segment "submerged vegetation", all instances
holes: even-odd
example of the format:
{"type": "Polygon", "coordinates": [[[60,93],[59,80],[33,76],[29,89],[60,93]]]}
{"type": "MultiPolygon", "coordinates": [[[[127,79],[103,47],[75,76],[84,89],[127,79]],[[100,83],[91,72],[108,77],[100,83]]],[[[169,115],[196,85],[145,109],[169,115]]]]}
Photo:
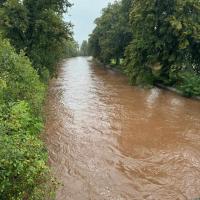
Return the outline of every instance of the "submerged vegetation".
{"type": "Polygon", "coordinates": [[[38,200],[51,199],[54,185],[50,177],[50,172],[47,164],[48,156],[43,143],[40,138],[40,134],[43,128],[43,123],[41,111],[46,89],[46,84],[49,77],[54,74],[56,65],[61,58],[75,56],[78,50],[77,44],[72,37],[71,24],[64,22],[62,16],[71,5],[67,0],[55,0],[51,1],[37,0],[5,0],[0,2],[0,200],[18,200],[31,199],[38,200]]]}
{"type": "Polygon", "coordinates": [[[102,16],[95,21],[96,27],[90,36],[89,43],[89,52],[96,58],[105,64],[110,64],[114,58],[116,66],[120,64],[120,59],[124,59],[122,68],[129,77],[132,84],[141,85],[155,85],[160,84],[174,87],[182,91],[185,96],[200,96],[200,75],[200,25],[200,5],[199,1],[191,0],[169,0],[165,1],[157,0],[121,0],[109,5],[103,11],[102,16]]]}

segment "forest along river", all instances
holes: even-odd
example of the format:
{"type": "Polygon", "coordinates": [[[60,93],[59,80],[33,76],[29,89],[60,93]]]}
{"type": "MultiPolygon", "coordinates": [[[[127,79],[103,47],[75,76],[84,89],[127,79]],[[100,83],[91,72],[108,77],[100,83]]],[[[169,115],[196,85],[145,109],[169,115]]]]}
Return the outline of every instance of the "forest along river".
{"type": "Polygon", "coordinates": [[[200,197],[200,102],[182,97],[167,91],[156,89],[146,90],[135,87],[129,86],[126,77],[110,70],[105,69],[92,63],[90,59],[78,57],[64,61],[61,68],[57,79],[51,81],[46,108],[47,115],[46,130],[46,141],[50,157],[50,163],[58,180],[63,184],[57,191],[57,200],[172,200],[192,200],[200,197]]]}

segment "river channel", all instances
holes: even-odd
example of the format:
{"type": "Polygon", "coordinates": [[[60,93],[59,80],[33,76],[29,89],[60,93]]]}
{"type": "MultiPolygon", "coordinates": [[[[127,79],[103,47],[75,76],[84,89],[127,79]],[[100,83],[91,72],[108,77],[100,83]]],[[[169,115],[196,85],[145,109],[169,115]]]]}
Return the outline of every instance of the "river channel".
{"type": "Polygon", "coordinates": [[[49,155],[49,160],[56,177],[61,184],[57,191],[56,200],[193,200],[200,197],[200,102],[182,97],[170,92],[156,88],[148,90],[130,86],[125,76],[111,70],[105,69],[92,62],[91,58],[78,57],[64,60],[57,77],[51,81],[46,106],[47,119],[45,128],[46,132],[45,136],[49,155]]]}

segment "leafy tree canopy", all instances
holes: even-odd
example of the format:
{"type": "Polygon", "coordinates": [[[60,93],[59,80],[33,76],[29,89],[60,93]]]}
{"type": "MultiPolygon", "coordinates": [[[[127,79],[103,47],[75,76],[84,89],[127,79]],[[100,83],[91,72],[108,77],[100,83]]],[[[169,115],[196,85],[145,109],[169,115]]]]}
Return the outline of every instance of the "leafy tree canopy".
{"type": "Polygon", "coordinates": [[[134,0],[134,7],[131,9],[130,18],[133,34],[133,39],[126,52],[126,65],[128,66],[127,71],[132,81],[139,84],[144,77],[144,73],[149,79],[150,83],[157,81],[165,82],[170,80],[170,74],[178,71],[187,69],[193,71],[198,71],[200,62],[199,63],[200,31],[200,5],[199,1],[189,0],[168,0],[164,1],[158,0],[134,0]]]}
{"type": "Polygon", "coordinates": [[[89,50],[92,55],[100,60],[105,63],[109,63],[111,59],[116,59],[117,63],[119,63],[119,59],[123,57],[124,55],[125,48],[129,43],[132,37],[132,35],[129,22],[129,16],[128,11],[131,6],[131,0],[122,0],[124,1],[115,2],[114,4],[110,4],[106,7],[108,8],[103,9],[101,17],[96,19],[95,24],[96,22],[96,27],[90,37],[89,42],[89,50]]]}
{"type": "Polygon", "coordinates": [[[67,12],[67,9],[72,5],[66,0],[26,0],[22,1],[18,0],[7,0],[0,4],[0,29],[3,33],[5,37],[9,38],[11,43],[17,50],[19,53],[22,49],[33,63],[35,68],[36,68],[41,76],[47,68],[52,75],[55,70],[56,63],[65,55],[61,54],[64,53],[61,48],[66,46],[66,40],[71,40],[72,37],[71,24],[63,21],[62,16],[63,13],[67,12]]]}

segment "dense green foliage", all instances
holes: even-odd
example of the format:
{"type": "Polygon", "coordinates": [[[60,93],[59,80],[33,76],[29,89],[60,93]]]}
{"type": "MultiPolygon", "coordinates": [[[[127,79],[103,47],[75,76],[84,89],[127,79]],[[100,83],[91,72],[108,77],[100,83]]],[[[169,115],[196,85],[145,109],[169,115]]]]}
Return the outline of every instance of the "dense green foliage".
{"type": "Polygon", "coordinates": [[[131,76],[131,80],[135,83],[140,84],[144,79],[151,84],[159,82],[172,85],[177,84],[180,80],[179,78],[183,72],[190,71],[198,72],[199,64],[200,20],[200,4],[196,1],[189,1],[169,0],[164,2],[159,0],[153,1],[140,1],[135,0],[133,8],[130,14],[130,19],[133,29],[133,41],[129,46],[126,53],[126,63],[128,67],[127,71],[131,76]],[[144,73],[148,77],[148,79],[144,78],[144,73]],[[176,73],[176,78],[174,78],[176,73]]]}
{"type": "Polygon", "coordinates": [[[80,56],[88,56],[89,55],[88,42],[85,40],[84,40],[81,45],[79,53],[80,56]]]}
{"type": "Polygon", "coordinates": [[[54,0],[50,1],[44,0],[26,0],[22,1],[18,0],[8,0],[0,4],[0,29],[3,33],[5,37],[9,38],[12,45],[16,48],[17,52],[23,50],[32,62],[34,66],[39,72],[41,75],[47,72],[47,70],[52,74],[54,73],[56,64],[58,60],[66,56],[66,52],[71,53],[70,51],[65,51],[68,47],[69,44],[68,39],[72,40],[71,34],[71,24],[63,21],[62,16],[67,10],[67,8],[72,5],[66,0],[54,0]]]}
{"type": "Polygon", "coordinates": [[[77,42],[75,42],[73,38],[71,39],[66,41],[66,45],[64,49],[62,50],[64,51],[63,54],[65,58],[68,58],[77,56],[79,52],[79,46],[77,42]]]}
{"type": "Polygon", "coordinates": [[[0,105],[0,199],[5,200],[25,200],[29,199],[38,200],[51,199],[55,184],[53,184],[48,165],[47,166],[48,156],[43,143],[40,138],[40,134],[43,128],[43,122],[41,114],[42,105],[44,100],[46,87],[43,83],[48,81],[49,75],[54,73],[57,62],[64,57],[76,56],[78,52],[78,46],[72,37],[71,28],[71,24],[64,22],[62,16],[71,4],[66,0],[22,0],[4,0],[0,2],[0,105]]]}
{"type": "Polygon", "coordinates": [[[43,186],[49,172],[48,168],[46,164],[47,160],[47,154],[41,141],[38,134],[42,129],[42,121],[40,116],[40,112],[44,96],[45,86],[40,81],[36,71],[33,68],[29,60],[22,54],[18,55],[10,45],[8,41],[0,38],[0,199],[4,200],[38,199],[45,199],[44,196],[49,194],[47,192],[48,187],[43,186]]]}
{"type": "Polygon", "coordinates": [[[130,8],[131,2],[130,0],[124,0],[119,2],[115,2],[114,4],[109,4],[107,8],[103,9],[103,13],[101,17],[96,19],[95,21],[96,25],[96,27],[93,32],[90,36],[89,43],[89,51],[93,56],[101,61],[105,64],[109,64],[111,59],[115,59],[117,64],[119,64],[120,58],[122,58],[124,55],[125,48],[129,43],[132,37],[129,24],[128,12],[130,8]]]}
{"type": "Polygon", "coordinates": [[[168,0],[164,1],[160,0],[122,0],[113,4],[109,4],[107,8],[103,10],[102,16],[96,20],[96,27],[90,37],[89,42],[90,51],[93,56],[103,62],[109,64],[113,58],[116,58],[116,64],[119,64],[119,58],[124,58],[124,66],[126,74],[128,75],[132,84],[145,85],[163,84],[169,86],[178,87],[186,96],[200,95],[200,89],[199,85],[200,79],[200,19],[200,2],[193,0],[168,0]]]}

